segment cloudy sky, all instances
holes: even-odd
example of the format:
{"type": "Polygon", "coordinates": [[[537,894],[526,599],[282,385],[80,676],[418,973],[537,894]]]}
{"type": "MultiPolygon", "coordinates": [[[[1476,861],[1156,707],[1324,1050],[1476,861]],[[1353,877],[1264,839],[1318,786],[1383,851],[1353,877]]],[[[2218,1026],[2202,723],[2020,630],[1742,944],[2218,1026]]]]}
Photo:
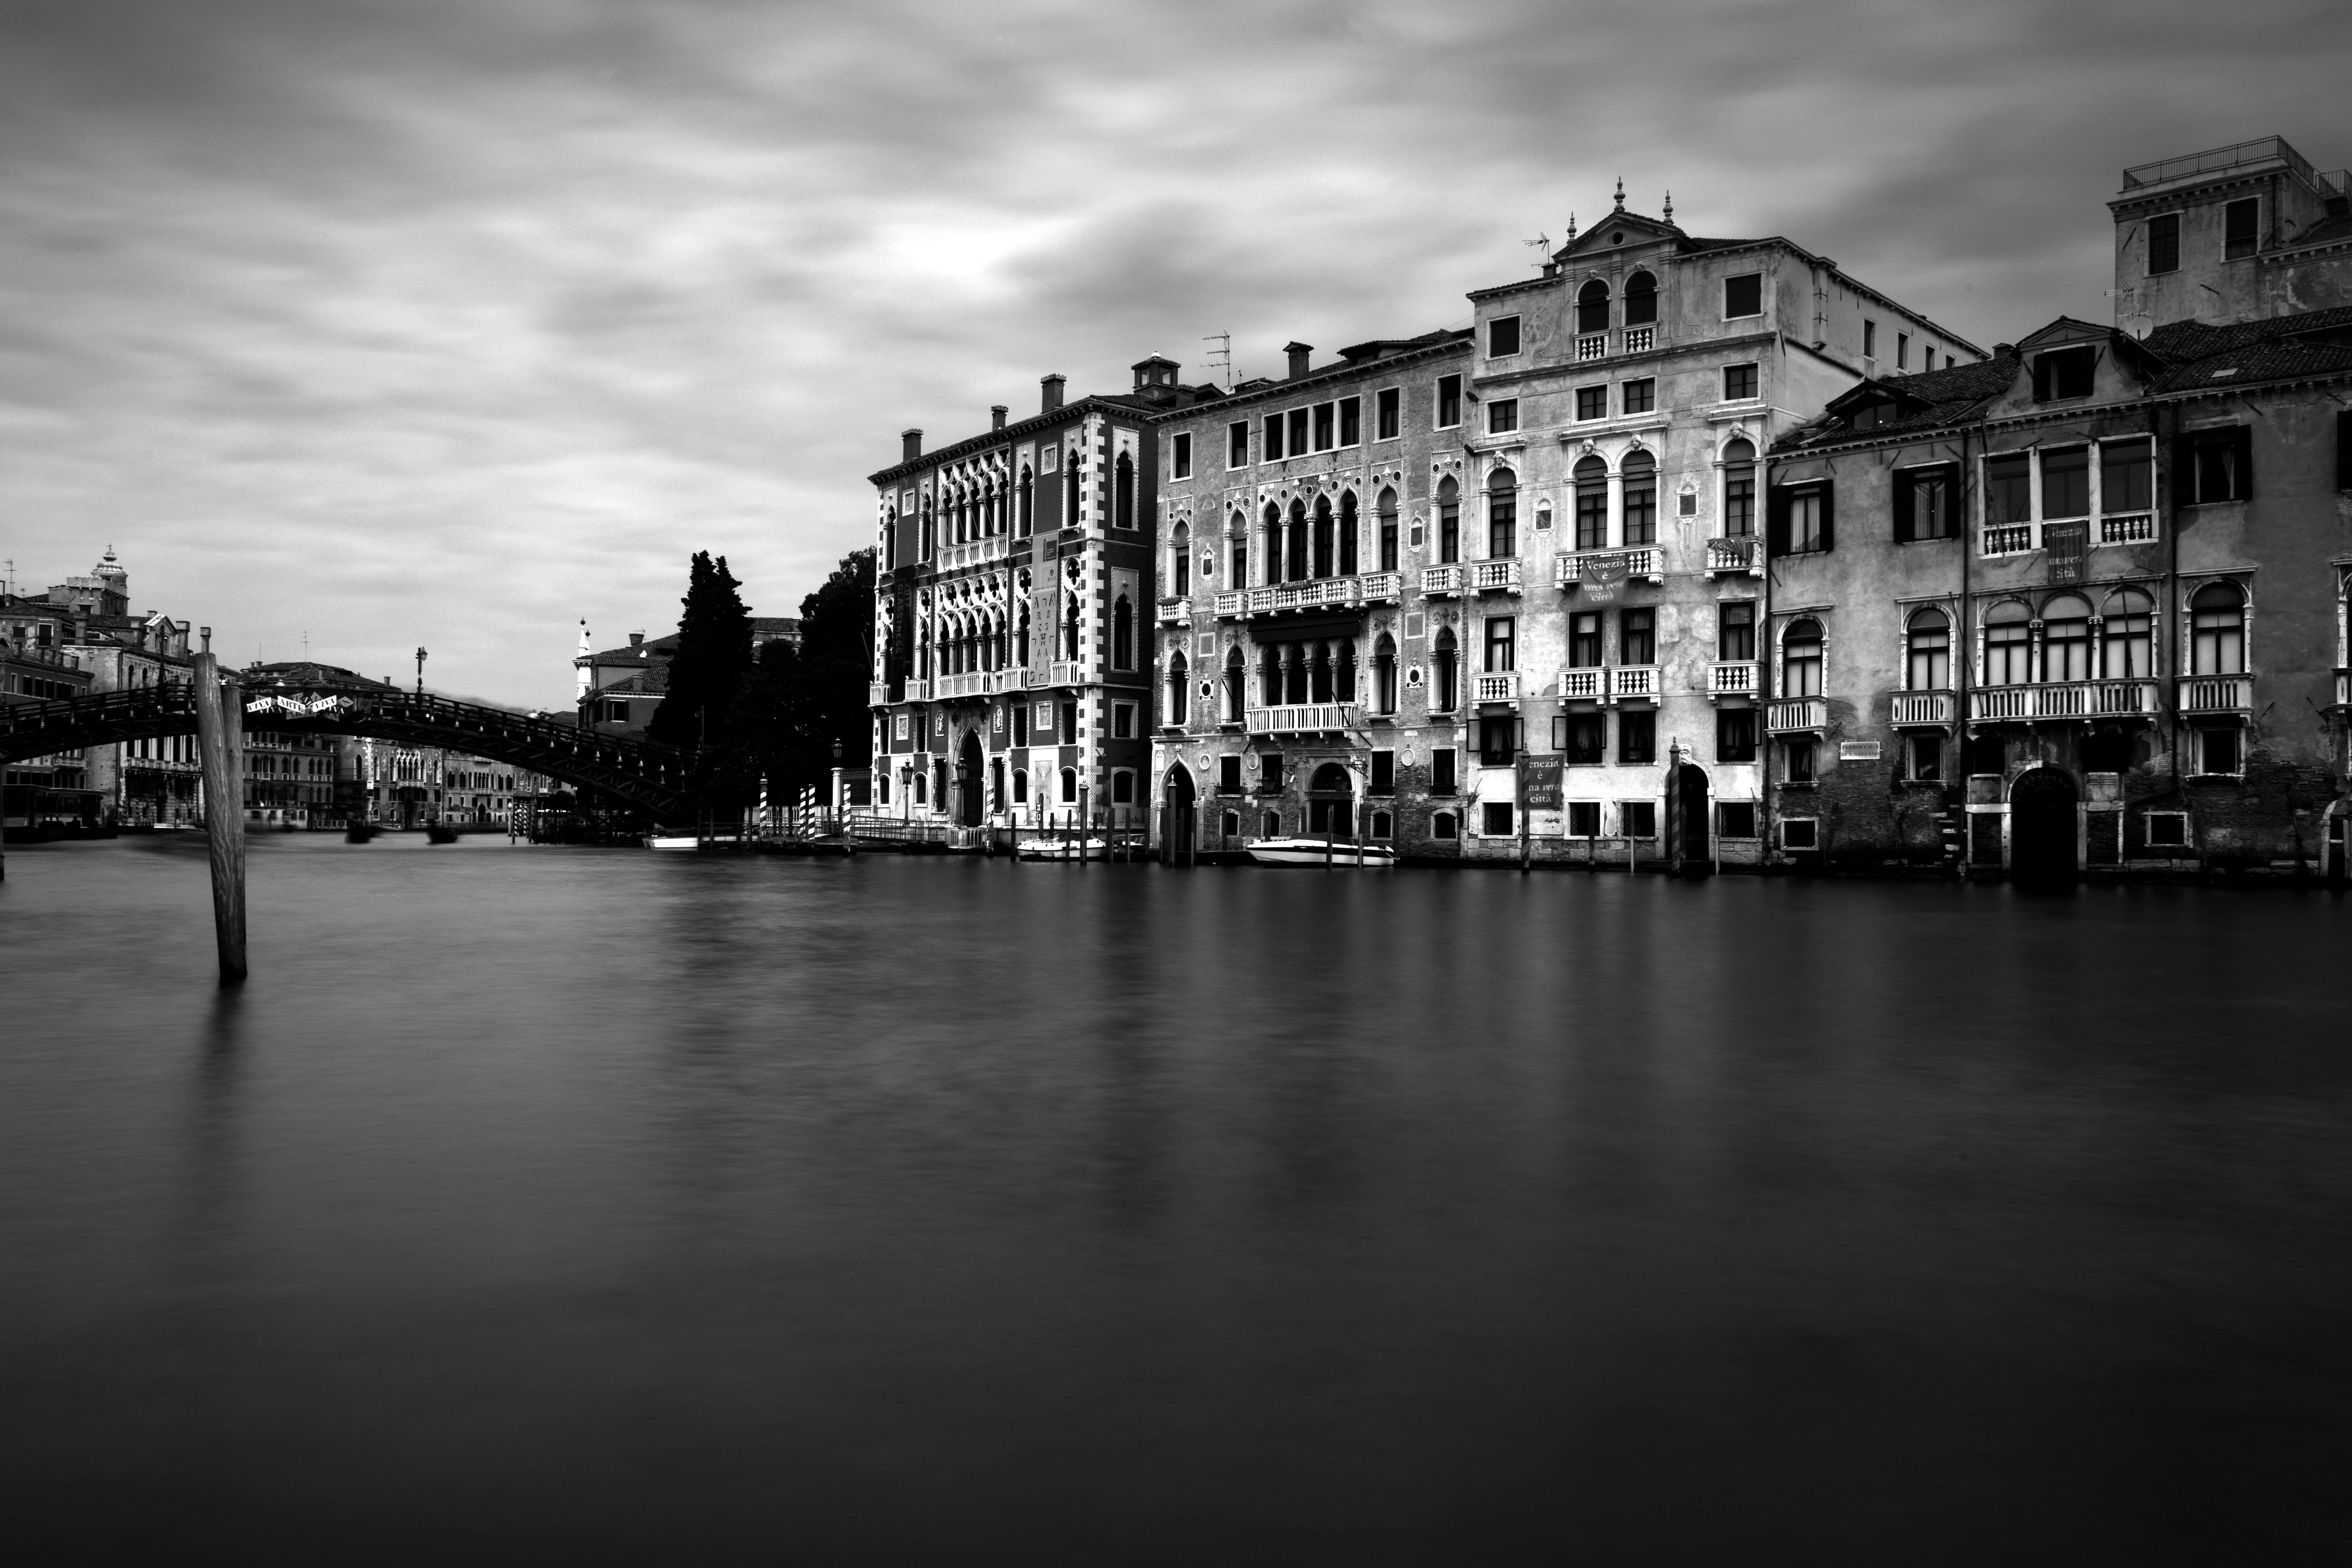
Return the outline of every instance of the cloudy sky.
{"type": "Polygon", "coordinates": [[[524,703],[566,701],[578,619],[604,645],[674,625],[690,551],[724,552],[760,612],[789,614],[839,555],[867,542],[871,472],[915,424],[937,445],[983,426],[991,402],[1031,409],[1042,373],[1109,391],[1150,352],[1201,365],[1205,334],[1231,331],[1238,374],[1276,372],[1286,339],[1337,345],[1465,321],[1465,290],[1526,274],[1530,237],[1604,211],[1616,176],[1639,211],[1673,191],[1678,222],[1699,235],[1785,234],[1986,345],[2064,312],[2105,319],[2109,197],[2122,165],[2278,132],[2326,168],[2352,162],[2342,96],[2352,45],[2338,3],[2062,0],[1330,4],[802,4],[667,0],[0,0],[0,552],[35,592],[118,548],[138,605],[211,624],[236,658],[312,657],[399,677],[425,645],[431,685],[524,703]]]}

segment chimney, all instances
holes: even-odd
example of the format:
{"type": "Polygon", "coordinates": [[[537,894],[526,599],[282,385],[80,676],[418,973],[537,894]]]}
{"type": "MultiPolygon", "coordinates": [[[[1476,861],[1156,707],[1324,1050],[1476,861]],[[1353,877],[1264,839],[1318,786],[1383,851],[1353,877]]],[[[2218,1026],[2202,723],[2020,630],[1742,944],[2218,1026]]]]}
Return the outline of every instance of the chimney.
{"type": "Polygon", "coordinates": [[[1308,374],[1312,346],[1294,341],[1285,345],[1288,366],[1286,379],[1297,379],[1308,374]]]}
{"type": "Polygon", "coordinates": [[[1001,431],[1005,427],[1008,410],[1008,406],[1002,405],[991,405],[992,431],[1001,431]]]}
{"type": "Polygon", "coordinates": [[[1063,407],[1066,377],[1058,373],[1041,377],[1042,398],[1041,413],[1049,413],[1063,407]]]}
{"type": "Polygon", "coordinates": [[[919,427],[912,427],[902,431],[902,461],[911,461],[920,457],[922,452],[922,430],[919,427]]]}
{"type": "Polygon", "coordinates": [[[628,634],[629,645],[633,649],[641,647],[645,635],[643,631],[633,631],[628,634]]]}

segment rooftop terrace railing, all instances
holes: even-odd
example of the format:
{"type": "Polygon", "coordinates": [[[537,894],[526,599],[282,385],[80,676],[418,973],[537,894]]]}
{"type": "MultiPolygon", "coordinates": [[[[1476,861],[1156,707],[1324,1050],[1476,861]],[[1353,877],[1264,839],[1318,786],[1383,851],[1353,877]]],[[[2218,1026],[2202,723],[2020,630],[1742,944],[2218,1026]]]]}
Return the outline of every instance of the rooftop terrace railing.
{"type": "Polygon", "coordinates": [[[2268,161],[2284,162],[2307,180],[2342,193],[2347,188],[2345,170],[2323,174],[2281,137],[2270,136],[2126,169],[2123,174],[2123,188],[2127,191],[2199,174],[2224,172],[2233,168],[2268,161]]]}

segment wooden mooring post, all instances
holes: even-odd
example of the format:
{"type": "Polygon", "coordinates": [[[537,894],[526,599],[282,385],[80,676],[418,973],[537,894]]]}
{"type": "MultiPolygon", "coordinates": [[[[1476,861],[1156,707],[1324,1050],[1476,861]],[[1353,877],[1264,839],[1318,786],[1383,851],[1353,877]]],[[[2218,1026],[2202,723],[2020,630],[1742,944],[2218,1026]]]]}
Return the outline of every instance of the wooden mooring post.
{"type": "Polygon", "coordinates": [[[241,784],[242,700],[236,684],[223,680],[216,657],[209,651],[209,628],[205,629],[205,650],[195,655],[194,674],[200,756],[220,976],[223,985],[240,984],[247,978],[246,933],[246,850],[241,784]]]}

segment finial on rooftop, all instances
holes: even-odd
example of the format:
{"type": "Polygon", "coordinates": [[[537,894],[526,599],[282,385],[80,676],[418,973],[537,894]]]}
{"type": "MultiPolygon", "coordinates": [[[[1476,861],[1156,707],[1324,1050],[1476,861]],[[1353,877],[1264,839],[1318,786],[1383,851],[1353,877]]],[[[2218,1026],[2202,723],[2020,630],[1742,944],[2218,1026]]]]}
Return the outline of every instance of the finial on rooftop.
{"type": "Polygon", "coordinates": [[[1568,222],[1566,233],[1566,243],[1572,245],[1577,237],[1577,225],[1575,216],[1571,210],[1568,222]]]}
{"type": "Polygon", "coordinates": [[[1622,212],[1624,204],[1624,190],[1622,175],[1616,181],[1614,197],[1615,210],[1622,212]]]}
{"type": "Polygon", "coordinates": [[[1673,203],[1670,190],[1665,193],[1663,213],[1664,221],[1669,225],[1673,223],[1673,203]]]}

